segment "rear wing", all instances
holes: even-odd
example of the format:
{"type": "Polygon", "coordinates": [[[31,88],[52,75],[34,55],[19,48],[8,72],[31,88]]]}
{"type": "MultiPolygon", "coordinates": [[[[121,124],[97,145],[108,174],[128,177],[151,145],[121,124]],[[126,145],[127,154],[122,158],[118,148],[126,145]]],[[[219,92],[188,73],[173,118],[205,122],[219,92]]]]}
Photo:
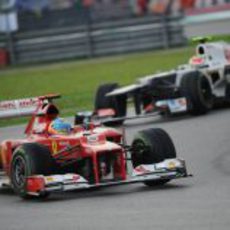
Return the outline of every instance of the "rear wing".
{"type": "Polygon", "coordinates": [[[48,94],[50,95],[46,95],[37,97],[18,99],[14,100],[0,101],[0,119],[9,118],[22,117],[26,116],[30,116],[34,114],[40,107],[43,103],[47,103],[52,102],[53,99],[60,98],[60,95],[58,94],[48,94]]]}

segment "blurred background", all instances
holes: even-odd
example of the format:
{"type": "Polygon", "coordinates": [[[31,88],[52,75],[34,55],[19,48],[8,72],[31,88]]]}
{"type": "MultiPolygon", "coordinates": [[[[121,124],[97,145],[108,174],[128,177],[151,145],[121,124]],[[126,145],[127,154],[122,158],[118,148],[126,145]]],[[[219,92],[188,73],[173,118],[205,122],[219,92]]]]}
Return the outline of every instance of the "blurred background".
{"type": "Polygon", "coordinates": [[[38,0],[0,0],[0,65],[33,63],[62,60],[72,58],[84,58],[102,56],[158,49],[183,46],[187,43],[187,39],[197,35],[229,34],[230,28],[230,0],[38,0]]]}

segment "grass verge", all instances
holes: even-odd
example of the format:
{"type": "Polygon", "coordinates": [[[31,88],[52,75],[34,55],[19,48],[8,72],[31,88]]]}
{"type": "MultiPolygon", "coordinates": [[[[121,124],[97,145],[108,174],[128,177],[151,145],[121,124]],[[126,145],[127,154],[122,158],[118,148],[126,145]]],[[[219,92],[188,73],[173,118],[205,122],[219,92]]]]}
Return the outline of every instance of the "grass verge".
{"type": "MultiPolygon", "coordinates": [[[[1,87],[0,96],[1,100],[4,100],[20,98],[43,95],[50,93],[60,93],[63,97],[59,100],[57,102],[64,116],[72,114],[78,110],[93,109],[94,95],[98,85],[108,82],[117,82],[122,85],[132,83],[136,78],[159,71],[167,70],[187,61],[193,52],[193,50],[190,46],[189,48],[184,48],[143,53],[105,58],[101,58],[82,61],[74,61],[31,67],[17,67],[10,69],[0,71],[0,83],[1,87]]],[[[9,120],[4,120],[0,121],[0,126],[18,123],[18,120],[13,119],[9,120]]]]}

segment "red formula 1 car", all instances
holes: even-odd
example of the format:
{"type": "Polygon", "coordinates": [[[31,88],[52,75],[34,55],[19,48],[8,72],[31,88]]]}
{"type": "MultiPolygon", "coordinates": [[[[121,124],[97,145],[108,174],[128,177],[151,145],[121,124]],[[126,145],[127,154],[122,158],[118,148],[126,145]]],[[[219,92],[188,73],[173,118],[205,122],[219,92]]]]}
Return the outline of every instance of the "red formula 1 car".
{"type": "Polygon", "coordinates": [[[15,139],[3,141],[0,146],[1,153],[0,162],[0,186],[11,186],[17,194],[23,198],[34,196],[42,197],[54,192],[96,187],[103,186],[119,185],[123,184],[141,182],[149,186],[164,184],[174,179],[188,176],[184,160],[176,158],[176,152],[172,141],[168,134],[162,129],[149,129],[141,131],[137,134],[130,146],[126,145],[122,134],[117,130],[85,122],[83,126],[78,126],[72,127],[69,133],[59,133],[51,134],[49,131],[50,124],[58,115],[59,111],[52,101],[58,95],[51,95],[32,99],[28,99],[11,102],[11,106],[8,106],[10,102],[4,104],[1,109],[7,113],[10,109],[13,116],[32,113],[32,117],[25,131],[27,137],[23,139],[15,139]],[[132,170],[127,163],[129,159],[132,163],[132,170]]]}

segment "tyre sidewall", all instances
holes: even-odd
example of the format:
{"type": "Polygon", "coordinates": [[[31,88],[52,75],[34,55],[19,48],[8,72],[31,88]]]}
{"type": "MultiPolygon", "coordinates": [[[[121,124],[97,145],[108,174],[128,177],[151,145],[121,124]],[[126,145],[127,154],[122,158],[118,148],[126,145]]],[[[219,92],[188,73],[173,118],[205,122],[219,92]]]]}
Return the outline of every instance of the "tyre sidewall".
{"type": "Polygon", "coordinates": [[[191,72],[184,75],[182,79],[181,86],[181,92],[182,96],[185,96],[188,102],[188,108],[190,113],[194,115],[198,115],[203,114],[209,111],[213,106],[213,97],[210,84],[207,78],[200,72],[196,71],[197,72],[191,72]],[[206,85],[208,92],[208,97],[210,98],[205,99],[205,95],[204,97],[202,90],[202,84],[206,84],[206,85]]]}
{"type": "Polygon", "coordinates": [[[58,168],[54,161],[48,148],[45,146],[41,144],[37,143],[25,143],[27,144],[23,144],[17,148],[15,150],[12,157],[11,168],[11,170],[10,168],[11,173],[10,177],[12,186],[15,192],[23,198],[28,198],[31,196],[27,194],[27,186],[26,179],[23,185],[19,186],[18,185],[15,181],[15,175],[14,168],[16,160],[19,158],[23,159],[25,166],[25,178],[30,177],[28,176],[35,175],[46,175],[55,174],[58,168]]]}
{"type": "Polygon", "coordinates": [[[171,139],[167,133],[164,130],[156,128],[154,129],[150,129],[144,130],[139,132],[134,139],[132,146],[139,141],[141,141],[147,147],[145,152],[143,153],[142,154],[146,154],[146,156],[143,156],[142,161],[143,159],[146,161],[142,162],[136,162],[136,158],[137,156],[140,160],[141,159],[141,152],[140,154],[136,152],[131,155],[132,156],[133,166],[135,167],[139,164],[149,164],[158,163],[166,159],[172,158],[176,158],[176,152],[175,147],[171,139]]]}
{"type": "Polygon", "coordinates": [[[206,107],[207,110],[210,110],[212,108],[213,104],[213,99],[211,87],[209,82],[207,78],[200,73],[198,78],[198,95],[201,102],[204,107],[206,107]],[[210,98],[206,99],[205,99],[204,95],[202,93],[202,88],[201,86],[203,82],[201,81],[204,81],[207,86],[208,94],[209,94],[208,97],[210,98]]]}
{"type": "MultiPolygon", "coordinates": [[[[136,144],[138,140],[141,144],[141,141],[144,145],[148,146],[147,147],[145,152],[134,152],[131,154],[131,158],[133,166],[133,167],[137,167],[138,165],[145,164],[151,164],[158,163],[166,159],[176,158],[176,152],[175,147],[170,137],[164,130],[155,128],[157,129],[150,129],[139,132],[137,136],[135,138],[133,142],[132,147],[136,144]]],[[[145,181],[144,184],[148,186],[153,186],[162,185],[170,181],[169,179],[158,179],[160,180],[155,180],[145,181]]]]}
{"type": "MultiPolygon", "coordinates": [[[[98,89],[96,93],[95,102],[95,111],[97,111],[99,109],[110,108],[114,109],[115,113],[115,116],[113,117],[124,117],[126,116],[127,102],[127,96],[125,95],[121,95],[114,97],[106,97],[106,94],[110,92],[119,87],[120,86],[116,83],[108,83],[98,87],[98,89]]],[[[113,126],[120,125],[124,122],[124,119],[120,119],[122,120],[114,121],[110,121],[105,123],[105,125],[109,126],[113,126]]]]}
{"type": "Polygon", "coordinates": [[[33,167],[34,169],[33,161],[31,161],[30,156],[28,153],[27,155],[25,150],[21,145],[15,152],[13,155],[11,166],[11,182],[14,190],[16,194],[17,194],[24,198],[27,196],[27,191],[26,186],[27,188],[26,177],[27,177],[33,174],[33,167]],[[16,161],[19,158],[23,159],[23,160],[25,164],[25,183],[20,186],[19,187],[15,179],[14,169],[16,161]]]}

